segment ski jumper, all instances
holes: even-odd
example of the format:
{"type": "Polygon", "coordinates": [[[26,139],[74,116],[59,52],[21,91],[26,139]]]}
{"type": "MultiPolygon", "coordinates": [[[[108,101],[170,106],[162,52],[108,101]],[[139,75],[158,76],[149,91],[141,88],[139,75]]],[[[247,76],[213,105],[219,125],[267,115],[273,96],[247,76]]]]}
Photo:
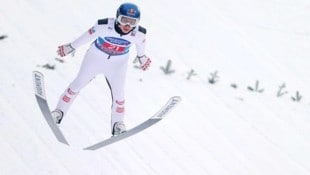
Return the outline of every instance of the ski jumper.
{"type": "Polygon", "coordinates": [[[71,43],[72,47],[76,49],[82,45],[92,41],[92,43],[85,55],[79,71],[76,77],[61,96],[59,100],[56,108],[61,110],[65,114],[82,88],[86,86],[97,74],[104,74],[111,91],[112,98],[111,117],[111,126],[116,122],[123,121],[124,117],[125,101],[124,87],[129,57],[129,50],[132,45],[136,45],[137,56],[141,56],[145,55],[145,41],[146,29],[140,26],[135,27],[132,31],[127,34],[120,34],[116,29],[116,23],[114,18],[108,18],[100,20],[86,32],[77,39],[71,43]]]}

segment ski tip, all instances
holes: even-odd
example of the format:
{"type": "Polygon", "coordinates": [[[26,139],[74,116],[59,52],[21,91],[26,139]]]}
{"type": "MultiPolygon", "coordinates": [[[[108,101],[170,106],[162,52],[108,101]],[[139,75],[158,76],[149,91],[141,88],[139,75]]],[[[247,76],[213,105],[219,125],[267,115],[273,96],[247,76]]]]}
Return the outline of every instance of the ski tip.
{"type": "Polygon", "coordinates": [[[33,77],[44,77],[43,73],[39,71],[35,71],[37,70],[33,71],[32,72],[33,77]]]}
{"type": "Polygon", "coordinates": [[[174,99],[181,100],[182,100],[181,96],[173,96],[172,98],[174,99]]]}
{"type": "Polygon", "coordinates": [[[33,81],[34,85],[35,95],[43,99],[45,99],[46,95],[45,96],[44,83],[44,77],[42,73],[38,71],[33,71],[33,81]]]}
{"type": "Polygon", "coordinates": [[[178,102],[180,102],[182,100],[181,96],[174,96],[170,98],[172,99],[171,100],[178,102]]]}
{"type": "Polygon", "coordinates": [[[39,71],[35,70],[31,72],[34,74],[37,74],[44,75],[39,71]]]}

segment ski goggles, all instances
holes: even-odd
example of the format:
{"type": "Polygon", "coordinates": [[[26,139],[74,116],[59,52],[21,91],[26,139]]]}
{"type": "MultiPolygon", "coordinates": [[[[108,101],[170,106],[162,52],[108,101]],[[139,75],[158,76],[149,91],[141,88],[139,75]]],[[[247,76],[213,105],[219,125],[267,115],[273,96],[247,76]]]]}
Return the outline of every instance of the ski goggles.
{"type": "Polygon", "coordinates": [[[117,22],[121,24],[122,25],[129,25],[131,27],[136,27],[139,21],[139,19],[133,18],[127,16],[121,15],[119,15],[117,19],[117,22]]]}

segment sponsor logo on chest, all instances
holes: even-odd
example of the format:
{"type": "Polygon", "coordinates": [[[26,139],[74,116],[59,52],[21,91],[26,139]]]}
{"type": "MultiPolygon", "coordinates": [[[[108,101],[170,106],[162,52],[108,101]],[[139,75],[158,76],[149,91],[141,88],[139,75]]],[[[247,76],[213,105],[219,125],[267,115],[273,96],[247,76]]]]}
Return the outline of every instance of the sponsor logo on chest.
{"type": "Polygon", "coordinates": [[[105,40],[110,43],[113,44],[124,46],[127,46],[131,44],[130,42],[126,40],[121,38],[111,37],[104,37],[104,41],[105,40]]]}
{"type": "Polygon", "coordinates": [[[103,38],[99,37],[96,42],[96,45],[98,49],[106,53],[106,54],[113,55],[122,55],[128,53],[129,51],[130,45],[131,47],[131,42],[127,40],[121,38],[113,37],[105,37],[103,38]]]}

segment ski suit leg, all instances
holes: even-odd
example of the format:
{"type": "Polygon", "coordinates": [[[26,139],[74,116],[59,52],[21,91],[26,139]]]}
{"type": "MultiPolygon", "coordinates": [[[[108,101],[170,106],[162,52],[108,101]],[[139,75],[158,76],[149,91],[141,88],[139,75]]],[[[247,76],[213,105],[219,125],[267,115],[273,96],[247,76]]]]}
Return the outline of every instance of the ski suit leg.
{"type": "Polygon", "coordinates": [[[112,73],[106,74],[106,79],[111,91],[112,100],[111,113],[111,128],[113,127],[115,122],[120,122],[124,120],[125,108],[125,93],[124,93],[126,73],[127,69],[127,64],[123,64],[123,65],[117,68],[117,71],[113,71],[112,73]]]}
{"type": "Polygon", "coordinates": [[[59,100],[56,108],[61,110],[65,114],[66,114],[73,102],[82,88],[86,86],[96,75],[100,73],[100,64],[98,64],[98,58],[100,55],[96,54],[98,53],[91,48],[87,51],[87,52],[82,63],[78,74],[74,80],[70,84],[68,87],[61,96],[59,100]]]}

